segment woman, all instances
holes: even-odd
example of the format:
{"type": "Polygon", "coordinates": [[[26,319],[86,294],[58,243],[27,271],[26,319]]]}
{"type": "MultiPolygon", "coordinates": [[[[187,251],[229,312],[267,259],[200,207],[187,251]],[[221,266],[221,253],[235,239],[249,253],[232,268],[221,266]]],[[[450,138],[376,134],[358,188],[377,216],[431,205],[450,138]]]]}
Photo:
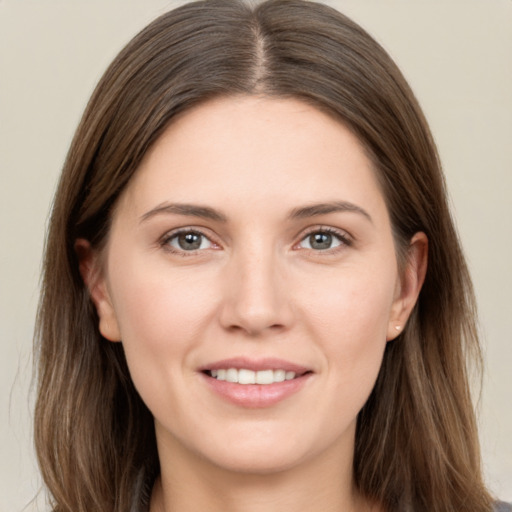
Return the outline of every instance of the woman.
{"type": "Polygon", "coordinates": [[[253,8],[233,1],[194,2],[163,15],[134,38],[109,67],[93,95],[74,138],[56,196],[48,237],[39,320],[39,395],[36,411],[36,442],[41,468],[57,511],[313,510],[382,511],[491,511],[494,505],[481,479],[477,434],[466,374],[466,356],[479,357],[471,284],[446,202],[443,178],[431,135],[412,92],[390,58],[359,26],[325,6],[293,0],[274,0],[253,8]]]}

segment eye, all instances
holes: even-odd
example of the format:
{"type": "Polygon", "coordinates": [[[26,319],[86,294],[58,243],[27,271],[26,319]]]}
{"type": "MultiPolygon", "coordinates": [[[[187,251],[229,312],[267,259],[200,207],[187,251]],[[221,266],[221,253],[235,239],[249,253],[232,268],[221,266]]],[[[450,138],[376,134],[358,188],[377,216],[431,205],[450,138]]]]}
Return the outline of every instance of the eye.
{"type": "Polygon", "coordinates": [[[310,233],[299,242],[298,247],[305,249],[311,249],[317,251],[323,251],[336,248],[342,245],[350,245],[350,244],[346,237],[339,233],[326,229],[322,229],[310,233]]]}
{"type": "Polygon", "coordinates": [[[163,240],[163,245],[179,252],[190,252],[212,248],[214,244],[203,234],[196,231],[189,230],[187,231],[183,231],[172,234],[163,240]]]}

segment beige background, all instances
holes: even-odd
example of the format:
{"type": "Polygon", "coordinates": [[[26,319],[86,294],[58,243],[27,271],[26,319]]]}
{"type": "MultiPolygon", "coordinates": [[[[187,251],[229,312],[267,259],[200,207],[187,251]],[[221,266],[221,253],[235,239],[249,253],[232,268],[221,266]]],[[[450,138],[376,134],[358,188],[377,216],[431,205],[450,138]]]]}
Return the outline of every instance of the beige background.
{"type": "MultiPolygon", "coordinates": [[[[480,307],[487,366],[480,416],[485,470],[488,483],[499,497],[512,501],[512,269],[512,53],[512,0],[333,0],[329,2],[361,23],[390,51],[410,81],[425,110],[439,146],[463,243],[472,269],[480,307]]],[[[166,0],[0,0],[0,389],[0,512],[36,509],[28,504],[40,486],[31,442],[31,340],[38,289],[38,278],[45,222],[55,183],[73,132],[86,101],[105,67],[127,40],[145,24],[174,4],[166,0]]]]}

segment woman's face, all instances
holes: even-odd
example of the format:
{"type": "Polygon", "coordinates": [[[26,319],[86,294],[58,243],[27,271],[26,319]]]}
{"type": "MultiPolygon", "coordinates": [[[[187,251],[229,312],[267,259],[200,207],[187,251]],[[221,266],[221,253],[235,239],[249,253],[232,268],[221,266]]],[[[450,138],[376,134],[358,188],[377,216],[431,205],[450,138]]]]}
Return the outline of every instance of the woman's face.
{"type": "Polygon", "coordinates": [[[285,469],[323,458],[337,464],[340,456],[349,459],[353,449],[356,418],[376,380],[386,343],[396,336],[414,302],[417,289],[399,278],[390,222],[385,202],[369,161],[356,138],[340,123],[301,101],[240,97],[213,100],[182,115],[168,128],[147,155],[116,207],[100,279],[89,285],[100,316],[100,330],[111,341],[122,340],[134,384],[155,418],[159,450],[173,454],[177,460],[193,461],[233,470],[261,473],[285,469]]]}

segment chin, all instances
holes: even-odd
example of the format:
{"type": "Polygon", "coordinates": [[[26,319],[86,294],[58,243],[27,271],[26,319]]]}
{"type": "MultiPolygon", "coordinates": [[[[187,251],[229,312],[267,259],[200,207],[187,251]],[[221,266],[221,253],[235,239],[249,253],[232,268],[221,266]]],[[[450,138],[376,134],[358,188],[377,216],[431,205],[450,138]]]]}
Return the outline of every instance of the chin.
{"type": "Polygon", "coordinates": [[[262,450],[255,452],[244,452],[233,447],[233,453],[211,457],[210,462],[222,470],[243,475],[260,475],[262,476],[284,472],[299,466],[305,457],[301,456],[296,450],[284,451],[275,451],[269,452],[262,450]]]}
{"type": "Polygon", "coordinates": [[[342,444],[339,439],[334,438],[326,432],[323,438],[294,429],[287,425],[286,429],[279,431],[272,429],[256,428],[236,434],[232,432],[227,433],[223,439],[210,439],[209,446],[195,446],[196,452],[211,465],[220,469],[233,473],[259,475],[266,475],[286,472],[302,466],[313,464],[316,458],[320,459],[327,452],[341,454],[344,449],[340,450],[342,444]]]}

